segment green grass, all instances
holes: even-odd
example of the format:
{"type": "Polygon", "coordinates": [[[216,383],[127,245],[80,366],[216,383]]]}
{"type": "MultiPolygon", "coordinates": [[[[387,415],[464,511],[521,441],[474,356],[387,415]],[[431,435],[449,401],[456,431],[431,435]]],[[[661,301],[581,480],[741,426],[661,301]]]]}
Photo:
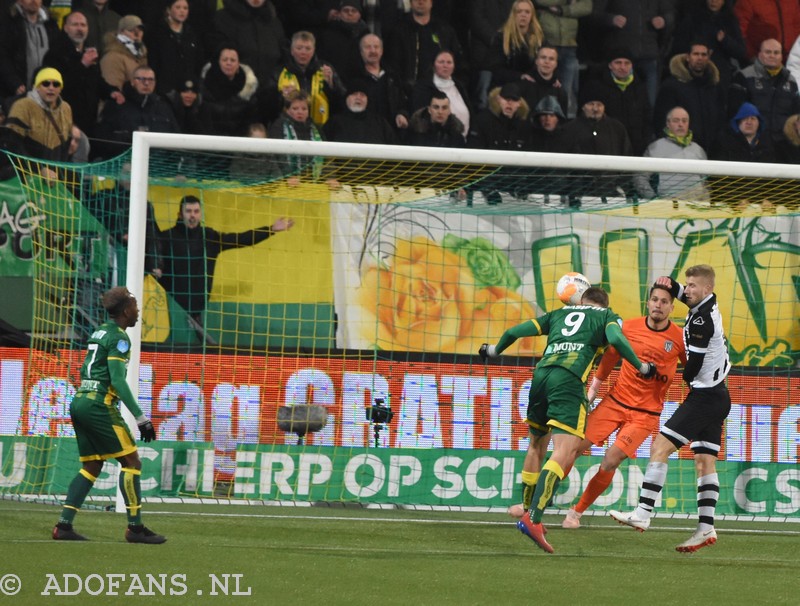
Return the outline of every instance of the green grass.
{"type": "MultiPolygon", "coordinates": [[[[48,538],[59,508],[0,500],[0,578],[10,573],[21,577],[22,589],[13,599],[0,595],[0,603],[23,604],[85,603],[88,597],[98,604],[312,604],[383,605],[498,604],[643,605],[678,604],[717,605],[800,604],[800,565],[796,547],[800,544],[800,525],[720,522],[718,544],[691,555],[675,553],[674,546],[688,537],[695,522],[656,519],[645,535],[617,525],[607,517],[584,517],[585,527],[575,532],[560,529],[560,516],[544,517],[556,554],[546,555],[519,533],[505,515],[336,508],[147,504],[144,522],[170,539],[162,546],[129,545],[123,541],[124,519],[120,514],[83,510],[76,520],[76,529],[92,539],[84,543],[57,543],[48,538]],[[184,595],[158,595],[108,595],[42,596],[49,574],[127,574],[149,574],[186,575],[184,595]],[[212,595],[209,574],[226,575],[240,574],[239,590],[251,595],[212,595]]],[[[128,575],[117,591],[123,594],[131,582],[128,575]]],[[[183,594],[181,584],[171,586],[183,594]]],[[[90,589],[99,590],[98,579],[90,589]]]]}

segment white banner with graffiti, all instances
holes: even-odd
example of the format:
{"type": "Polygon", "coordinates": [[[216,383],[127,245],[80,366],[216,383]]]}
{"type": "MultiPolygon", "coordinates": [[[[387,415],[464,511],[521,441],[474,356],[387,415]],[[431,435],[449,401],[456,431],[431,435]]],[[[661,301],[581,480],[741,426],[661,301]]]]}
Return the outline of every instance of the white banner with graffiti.
{"type": "MultiPolygon", "coordinates": [[[[649,285],[661,274],[682,278],[686,268],[699,263],[712,265],[717,273],[715,290],[725,322],[733,362],[738,365],[791,366],[800,356],[800,216],[721,216],[713,219],[698,211],[674,218],[637,217],[632,209],[590,213],[512,214],[443,211],[388,204],[375,205],[339,203],[331,205],[336,309],[338,317],[337,345],[343,348],[452,353],[474,353],[483,341],[495,342],[506,328],[559,306],[554,284],[566,271],[579,271],[609,292],[612,308],[624,318],[642,315],[649,285]]],[[[521,340],[510,353],[537,355],[543,346],[542,338],[521,340]]],[[[678,304],[673,318],[680,324],[687,310],[678,304]]]]}

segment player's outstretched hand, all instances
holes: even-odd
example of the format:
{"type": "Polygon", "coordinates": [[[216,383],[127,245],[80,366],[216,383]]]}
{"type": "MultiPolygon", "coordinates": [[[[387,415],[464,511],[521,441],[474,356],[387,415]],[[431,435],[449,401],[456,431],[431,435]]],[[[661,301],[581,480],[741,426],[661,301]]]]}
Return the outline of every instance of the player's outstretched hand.
{"type": "Polygon", "coordinates": [[[270,228],[273,232],[278,232],[290,230],[294,225],[294,220],[291,218],[281,217],[272,224],[270,228]]]}
{"type": "Polygon", "coordinates": [[[656,279],[655,285],[660,286],[668,290],[673,297],[673,298],[677,298],[680,293],[681,284],[669,277],[670,276],[662,276],[656,279]]]}
{"type": "Polygon", "coordinates": [[[656,376],[657,372],[657,368],[655,364],[651,362],[646,362],[642,364],[639,370],[641,375],[646,379],[650,379],[656,376]]]}
{"type": "Polygon", "coordinates": [[[495,350],[495,346],[491,345],[487,343],[483,343],[480,347],[478,353],[484,363],[489,359],[487,358],[493,358],[498,356],[495,350]]]}
{"type": "Polygon", "coordinates": [[[138,423],[138,427],[140,431],[141,439],[147,443],[156,440],[156,435],[153,424],[149,419],[146,418],[138,423]]]}

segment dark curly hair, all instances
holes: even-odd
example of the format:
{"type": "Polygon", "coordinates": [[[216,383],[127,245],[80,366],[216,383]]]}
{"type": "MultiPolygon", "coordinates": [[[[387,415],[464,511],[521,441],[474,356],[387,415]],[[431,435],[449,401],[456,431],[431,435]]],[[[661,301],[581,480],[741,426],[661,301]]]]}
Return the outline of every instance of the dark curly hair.
{"type": "Polygon", "coordinates": [[[118,286],[106,291],[102,296],[102,304],[111,318],[115,318],[121,315],[130,303],[133,298],[133,296],[127,288],[123,286],[118,286]]]}

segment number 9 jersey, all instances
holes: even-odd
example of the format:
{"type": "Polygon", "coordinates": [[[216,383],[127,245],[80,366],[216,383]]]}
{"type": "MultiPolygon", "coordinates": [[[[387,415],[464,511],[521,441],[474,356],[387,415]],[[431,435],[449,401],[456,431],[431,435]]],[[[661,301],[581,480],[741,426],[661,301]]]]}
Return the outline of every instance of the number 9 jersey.
{"type": "Polygon", "coordinates": [[[548,343],[538,367],[559,366],[575,374],[582,382],[586,381],[594,360],[607,347],[606,327],[610,324],[622,325],[622,319],[610,308],[580,305],[560,308],[531,321],[538,327],[540,334],[548,334],[548,343]]]}

